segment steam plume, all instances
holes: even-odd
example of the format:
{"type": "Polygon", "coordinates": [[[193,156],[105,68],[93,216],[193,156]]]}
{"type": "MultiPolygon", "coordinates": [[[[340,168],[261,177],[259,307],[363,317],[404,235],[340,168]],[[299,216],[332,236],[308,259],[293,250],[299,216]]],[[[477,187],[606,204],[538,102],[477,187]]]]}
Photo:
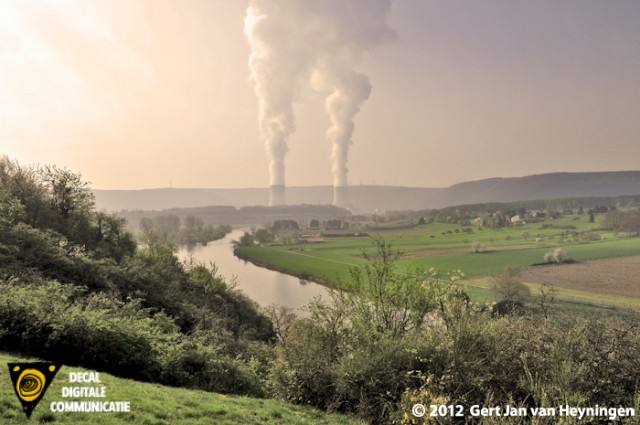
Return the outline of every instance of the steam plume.
{"type": "Polygon", "coordinates": [[[390,0],[252,0],[247,11],[245,22],[245,30],[251,49],[250,66],[256,94],[259,100],[260,129],[270,161],[270,185],[284,185],[284,159],[288,149],[288,139],[295,129],[295,118],[293,112],[293,103],[299,96],[302,85],[310,83],[312,88],[329,94],[324,105],[332,123],[326,135],[332,146],[334,186],[347,186],[348,153],[355,124],[353,120],[363,102],[369,97],[371,86],[367,78],[354,69],[364,52],[376,46],[394,34],[386,25],[386,18],[390,8],[390,0]]]}

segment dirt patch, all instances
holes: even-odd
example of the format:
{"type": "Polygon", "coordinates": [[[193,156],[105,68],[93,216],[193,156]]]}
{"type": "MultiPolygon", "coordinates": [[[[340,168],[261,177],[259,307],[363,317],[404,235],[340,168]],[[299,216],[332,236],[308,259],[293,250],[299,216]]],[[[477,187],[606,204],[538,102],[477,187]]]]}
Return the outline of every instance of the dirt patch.
{"type": "Polygon", "coordinates": [[[525,282],[553,284],[558,287],[640,298],[640,256],[589,261],[588,262],[572,264],[534,267],[523,270],[521,276],[525,282]]]}

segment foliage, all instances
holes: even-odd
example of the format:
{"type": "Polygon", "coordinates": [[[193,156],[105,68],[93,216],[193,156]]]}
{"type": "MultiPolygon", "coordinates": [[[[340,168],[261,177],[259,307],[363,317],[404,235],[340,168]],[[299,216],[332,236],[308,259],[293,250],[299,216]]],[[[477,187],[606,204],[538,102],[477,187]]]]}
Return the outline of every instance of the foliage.
{"type": "Polygon", "coordinates": [[[235,248],[241,247],[244,246],[250,246],[254,244],[255,243],[255,239],[253,233],[246,231],[245,231],[241,237],[237,240],[232,241],[233,244],[235,248]]]}
{"type": "Polygon", "coordinates": [[[412,385],[411,371],[420,367],[433,353],[433,347],[423,333],[440,321],[447,323],[469,304],[452,282],[456,279],[445,279],[433,270],[426,272],[417,271],[407,276],[395,270],[394,262],[398,255],[383,239],[373,239],[377,250],[375,255],[364,254],[369,264],[362,270],[354,269],[348,292],[333,292],[331,303],[314,302],[309,307],[310,316],[294,322],[283,339],[271,372],[271,388],[274,395],[297,403],[308,404],[332,410],[356,413],[366,421],[384,423],[394,409],[405,388],[412,385]]]}
{"type": "Polygon", "coordinates": [[[275,237],[273,233],[268,229],[264,228],[260,228],[253,231],[253,236],[256,242],[260,244],[268,243],[273,242],[275,237]]]}
{"type": "MultiPolygon", "coordinates": [[[[146,228],[139,248],[121,218],[93,210],[93,198],[88,185],[77,174],[52,166],[25,168],[5,158],[0,158],[0,306],[0,347],[53,360],[110,371],[120,376],[223,392],[262,394],[269,346],[262,344],[274,340],[275,334],[268,318],[259,312],[256,305],[218,275],[215,266],[192,262],[183,265],[174,255],[175,246],[167,235],[146,228]]],[[[195,228],[199,223],[195,220],[190,224],[195,228]]]]}
{"type": "Polygon", "coordinates": [[[554,262],[559,264],[560,263],[564,262],[566,259],[566,252],[564,248],[560,247],[559,247],[554,250],[555,251],[550,251],[545,253],[544,258],[545,262],[549,263],[554,262]]]}
{"type": "Polygon", "coordinates": [[[522,302],[527,300],[530,296],[530,291],[528,287],[521,282],[520,275],[520,270],[512,267],[507,267],[503,273],[492,278],[492,286],[491,291],[493,298],[497,301],[515,301],[522,302]]]}
{"type": "MultiPolygon", "coordinates": [[[[546,407],[567,404],[578,406],[634,406],[638,395],[637,383],[640,379],[640,331],[636,319],[621,321],[614,319],[573,319],[559,323],[553,320],[550,306],[555,295],[554,288],[542,287],[541,316],[532,307],[520,314],[492,318],[487,307],[474,305],[447,279],[435,272],[402,274],[396,267],[398,255],[385,241],[377,239],[377,254],[365,256],[369,263],[360,271],[354,271],[349,292],[335,293],[330,303],[313,303],[309,308],[309,316],[294,322],[283,337],[271,370],[270,387],[273,395],[296,403],[309,404],[331,410],[354,413],[369,423],[421,423],[409,414],[411,405],[419,402],[428,405],[433,402],[464,405],[546,407]],[[416,287],[421,293],[417,298],[412,292],[416,287]]],[[[495,281],[496,291],[503,300],[517,304],[529,297],[516,269],[508,269],[495,281]]]]}
{"type": "Polygon", "coordinates": [[[474,241],[472,245],[473,251],[475,253],[480,253],[484,252],[485,248],[485,246],[481,243],[478,241],[474,241]]]}
{"type": "Polygon", "coordinates": [[[275,233],[285,231],[295,231],[299,230],[299,226],[296,220],[286,220],[275,220],[271,226],[271,230],[275,233]]]}
{"type": "Polygon", "coordinates": [[[143,216],[139,221],[139,230],[144,238],[144,233],[152,232],[165,236],[173,243],[179,245],[194,245],[199,243],[204,244],[211,241],[217,240],[222,238],[231,231],[231,227],[227,225],[214,226],[211,224],[205,224],[202,218],[191,215],[186,215],[182,220],[179,215],[171,214],[162,214],[152,217],[143,216]]]}
{"type": "Polygon", "coordinates": [[[626,211],[618,210],[612,210],[605,215],[603,226],[604,228],[615,231],[625,233],[630,236],[639,235],[640,233],[640,209],[635,209],[626,211]]]}
{"type": "MultiPolygon", "coordinates": [[[[374,238],[375,253],[359,253],[365,238],[339,238],[335,243],[348,255],[340,256],[323,247],[304,256],[282,250],[267,250],[253,244],[254,236],[250,232],[251,246],[238,248],[295,257],[296,265],[309,274],[316,264],[330,274],[327,260],[344,268],[356,265],[329,303],[313,302],[305,317],[296,319],[291,312],[274,306],[265,313],[218,274],[215,266],[189,261],[182,263],[174,256],[175,244],[167,235],[146,227],[138,248],[118,217],[95,212],[85,184],[69,171],[53,168],[25,168],[4,158],[0,160],[0,348],[70,364],[89,366],[125,377],[220,392],[276,396],[295,403],[354,414],[368,423],[413,422],[406,413],[411,402],[496,406],[505,404],[532,407],[566,404],[577,406],[636,406],[640,379],[640,325],[632,312],[624,320],[578,318],[560,322],[553,317],[553,289],[543,288],[539,308],[531,303],[523,314],[492,317],[486,305],[476,305],[455,283],[461,273],[448,274],[408,266],[425,263],[423,258],[403,258],[386,239],[374,238]]],[[[462,257],[479,270],[496,270],[505,263],[530,264],[548,248],[527,249],[525,254],[493,251],[490,265],[485,256],[471,255],[467,252],[438,256],[439,266],[457,263],[462,257]]],[[[466,236],[458,224],[430,222],[403,240],[414,253],[424,249],[425,231],[442,233],[443,249],[455,248],[466,236]]],[[[515,303],[526,301],[528,294],[515,269],[508,269],[494,280],[495,298],[515,303]]],[[[572,245],[572,256],[637,253],[637,243],[631,239],[572,245]]],[[[478,229],[478,241],[516,239],[523,229],[487,231],[478,229]]],[[[558,227],[535,230],[543,236],[581,239],[578,230],[594,231],[585,218],[578,229],[558,234],[558,227]]],[[[562,260],[566,254],[557,250],[551,256],[562,260]]],[[[557,226],[574,225],[568,218],[557,226]]],[[[175,226],[172,218],[165,225],[175,226]]]]}

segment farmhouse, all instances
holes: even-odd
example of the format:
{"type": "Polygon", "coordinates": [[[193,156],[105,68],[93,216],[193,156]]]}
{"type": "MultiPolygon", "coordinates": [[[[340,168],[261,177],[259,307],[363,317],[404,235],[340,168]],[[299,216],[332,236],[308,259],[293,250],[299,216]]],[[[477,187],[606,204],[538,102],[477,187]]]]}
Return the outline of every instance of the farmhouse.
{"type": "Polygon", "coordinates": [[[519,215],[512,216],[510,220],[513,225],[519,225],[526,224],[519,215]]]}

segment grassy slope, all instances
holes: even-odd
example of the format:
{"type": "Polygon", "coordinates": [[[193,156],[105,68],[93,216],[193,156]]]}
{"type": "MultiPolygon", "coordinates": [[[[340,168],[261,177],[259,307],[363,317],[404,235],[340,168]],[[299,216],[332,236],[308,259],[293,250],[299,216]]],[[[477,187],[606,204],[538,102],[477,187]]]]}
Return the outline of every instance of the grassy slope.
{"type": "Polygon", "coordinates": [[[88,401],[131,401],[131,413],[51,413],[49,406],[52,401],[71,401],[75,399],[61,397],[61,388],[68,385],[83,386],[95,386],[101,384],[68,384],[68,374],[72,371],[84,371],[79,368],[63,367],[34,411],[31,420],[27,421],[26,417],[21,411],[21,406],[13,390],[6,363],[10,362],[31,361],[7,354],[0,354],[0,423],[5,424],[15,424],[49,422],[57,424],[107,424],[184,425],[237,424],[307,424],[346,425],[360,423],[344,416],[336,415],[327,415],[323,412],[312,408],[297,406],[278,401],[236,396],[228,396],[212,393],[160,386],[123,379],[100,373],[100,379],[106,387],[106,399],[82,399],[88,401]]]}

